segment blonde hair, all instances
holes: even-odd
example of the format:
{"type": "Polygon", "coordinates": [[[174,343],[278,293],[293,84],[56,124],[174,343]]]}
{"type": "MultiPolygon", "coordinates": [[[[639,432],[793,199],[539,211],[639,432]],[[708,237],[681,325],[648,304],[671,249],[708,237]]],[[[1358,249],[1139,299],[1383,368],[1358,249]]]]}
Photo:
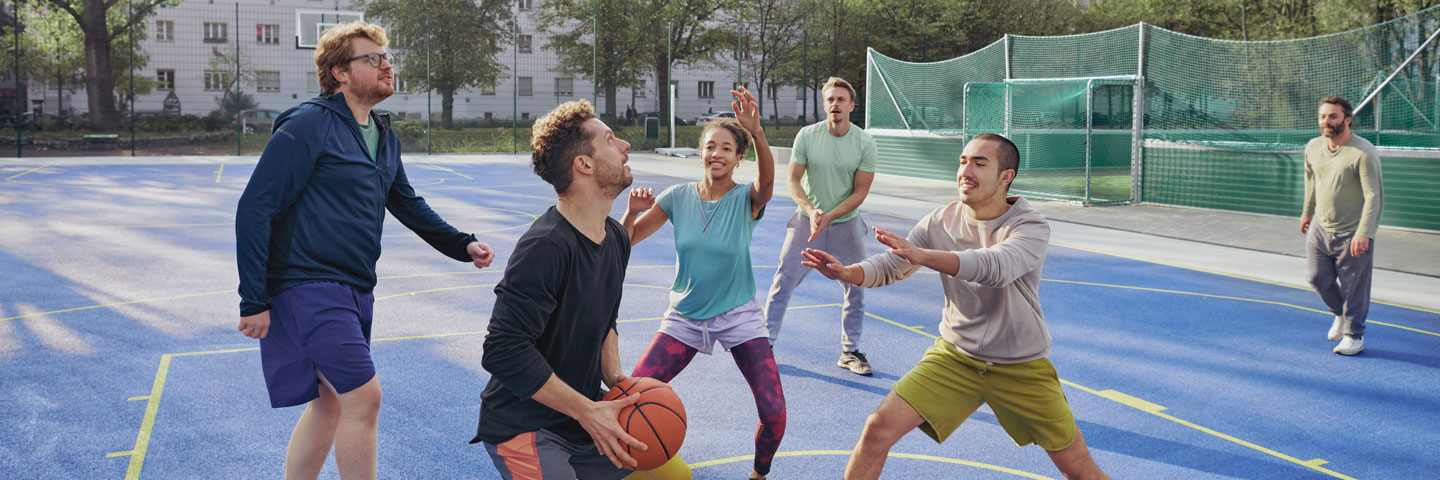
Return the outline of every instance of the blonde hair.
{"type": "Polygon", "coordinates": [[[354,21],[335,26],[325,31],[318,43],[314,57],[318,82],[323,92],[332,93],[340,87],[340,83],[331,73],[332,68],[338,66],[347,70],[350,60],[353,56],[352,40],[361,37],[368,39],[383,47],[389,43],[385,31],[382,27],[362,21],[354,21]]]}
{"type": "Polygon", "coordinates": [[[839,77],[831,76],[821,88],[821,92],[837,87],[842,87],[846,89],[850,92],[850,102],[856,102],[856,92],[853,86],[845,80],[839,77]]]}
{"type": "Polygon", "coordinates": [[[577,155],[592,155],[591,136],[581,127],[585,122],[596,117],[595,109],[586,99],[563,103],[535,121],[532,127],[532,136],[530,144],[532,151],[532,167],[535,173],[552,186],[559,195],[565,193],[573,180],[572,170],[573,160],[577,155]]]}

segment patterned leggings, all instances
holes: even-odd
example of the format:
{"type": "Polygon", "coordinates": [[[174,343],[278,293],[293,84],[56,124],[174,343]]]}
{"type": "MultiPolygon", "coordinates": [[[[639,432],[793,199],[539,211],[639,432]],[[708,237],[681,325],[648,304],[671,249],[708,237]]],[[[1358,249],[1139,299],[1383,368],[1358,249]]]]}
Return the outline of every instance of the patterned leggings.
{"type": "MultiPolygon", "coordinates": [[[[738,345],[729,350],[750,387],[759,413],[759,420],[755,436],[755,450],[754,470],[761,475],[768,475],[774,456],[777,451],[786,427],[786,406],[777,367],[767,338],[757,338],[738,345]]],[[[632,377],[650,377],[667,383],[680,373],[695,357],[697,350],[663,333],[657,333],[632,373],[632,377]]]]}

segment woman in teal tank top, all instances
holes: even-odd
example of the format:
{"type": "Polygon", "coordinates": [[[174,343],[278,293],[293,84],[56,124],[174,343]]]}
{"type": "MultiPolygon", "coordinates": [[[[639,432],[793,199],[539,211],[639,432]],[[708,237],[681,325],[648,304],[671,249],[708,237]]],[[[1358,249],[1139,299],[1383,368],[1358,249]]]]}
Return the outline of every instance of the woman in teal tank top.
{"type": "Polygon", "coordinates": [[[729,350],[753,393],[759,416],[752,479],[765,479],[786,426],[785,400],[756,291],[752,264],[749,256],[751,235],[774,191],[774,161],[759,120],[758,106],[754,96],[743,87],[737,87],[732,105],[737,120],[712,120],[702,132],[700,149],[705,175],[701,181],[672,186],[655,197],[651,189],[633,188],[623,223],[633,246],[654,233],[668,221],[673,225],[677,252],[676,277],[671,289],[670,304],[658,332],[630,376],[651,377],[668,383],[686,367],[698,352],[710,353],[715,342],[729,350]],[[738,184],[732,177],[754,138],[759,176],[753,184],[738,184]]]}

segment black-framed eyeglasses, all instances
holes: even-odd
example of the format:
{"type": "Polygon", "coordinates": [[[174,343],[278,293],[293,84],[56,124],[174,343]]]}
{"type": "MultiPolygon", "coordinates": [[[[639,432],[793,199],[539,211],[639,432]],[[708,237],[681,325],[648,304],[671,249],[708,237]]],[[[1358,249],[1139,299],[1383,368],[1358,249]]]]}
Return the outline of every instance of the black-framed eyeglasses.
{"type": "Polygon", "coordinates": [[[352,61],[363,59],[366,59],[371,66],[376,68],[380,67],[382,60],[386,63],[393,65],[395,63],[396,57],[394,53],[372,53],[356,56],[347,60],[352,61]]]}

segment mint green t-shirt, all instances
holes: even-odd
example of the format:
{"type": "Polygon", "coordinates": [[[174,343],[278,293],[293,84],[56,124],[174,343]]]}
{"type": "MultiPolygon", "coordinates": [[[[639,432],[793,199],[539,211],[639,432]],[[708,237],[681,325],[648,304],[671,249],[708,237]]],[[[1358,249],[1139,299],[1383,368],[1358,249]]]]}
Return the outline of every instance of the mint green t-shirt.
{"type": "MultiPolygon", "coordinates": [[[[806,166],[806,173],[802,180],[802,185],[811,204],[825,212],[831,211],[853,193],[856,170],[873,172],[877,169],[878,153],[877,143],[869,134],[853,123],[843,137],[836,137],[829,132],[826,121],[803,127],[794,139],[791,162],[806,166]]],[[[850,221],[858,212],[858,208],[830,222],[832,224],[850,221]]],[[[808,217],[808,212],[800,211],[808,217]]]]}
{"type": "Polygon", "coordinates": [[[365,143],[370,160],[375,163],[379,140],[379,129],[374,125],[374,121],[372,118],[370,124],[367,125],[357,124],[360,130],[365,143]]]}
{"type": "Polygon", "coordinates": [[[696,182],[670,186],[655,199],[674,227],[674,238],[677,254],[675,279],[670,292],[671,308],[687,319],[704,320],[720,315],[744,304],[756,296],[756,287],[750,255],[751,236],[760,219],[751,219],[750,184],[737,184],[717,201],[701,202],[696,182]]]}

